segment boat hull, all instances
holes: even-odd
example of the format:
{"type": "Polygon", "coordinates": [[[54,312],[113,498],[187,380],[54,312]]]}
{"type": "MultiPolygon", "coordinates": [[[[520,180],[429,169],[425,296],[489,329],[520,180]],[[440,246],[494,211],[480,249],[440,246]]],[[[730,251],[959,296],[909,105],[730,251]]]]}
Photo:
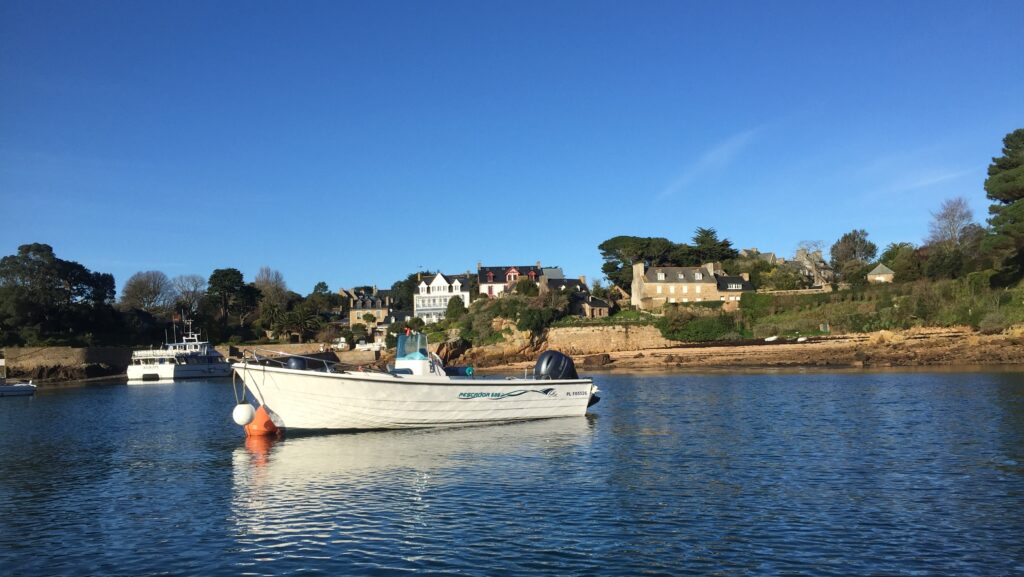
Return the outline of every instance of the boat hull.
{"type": "Polygon", "coordinates": [[[202,378],[230,377],[231,373],[231,365],[226,363],[200,364],[177,364],[129,365],[127,369],[127,376],[129,381],[163,381],[202,378]]]}
{"type": "Polygon", "coordinates": [[[352,372],[332,373],[237,363],[233,368],[254,398],[267,409],[276,426],[290,430],[363,430],[420,428],[552,418],[584,415],[596,389],[590,379],[555,380],[499,379],[452,379],[441,377],[352,372]]]}
{"type": "Polygon", "coordinates": [[[36,390],[36,386],[31,384],[6,384],[4,385],[0,385],[0,397],[15,396],[27,396],[34,395],[36,390]]]}

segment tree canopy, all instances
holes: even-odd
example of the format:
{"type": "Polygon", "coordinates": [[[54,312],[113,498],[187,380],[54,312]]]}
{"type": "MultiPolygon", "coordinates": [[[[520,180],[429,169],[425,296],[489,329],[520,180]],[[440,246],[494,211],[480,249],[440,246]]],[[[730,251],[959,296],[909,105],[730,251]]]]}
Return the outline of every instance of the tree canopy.
{"type": "Polygon", "coordinates": [[[855,229],[845,234],[831,246],[830,253],[832,267],[836,270],[848,270],[853,262],[865,264],[873,260],[877,253],[877,246],[867,239],[868,233],[862,229],[855,229]]]}
{"type": "Polygon", "coordinates": [[[1001,273],[997,281],[1008,285],[1024,276],[1024,129],[1018,129],[1006,135],[1003,141],[1003,156],[994,158],[988,169],[988,177],[984,184],[987,197],[995,202],[988,208],[992,216],[989,221],[993,234],[984,244],[985,249],[991,252],[1000,261],[1001,273]]]}
{"type": "Polygon", "coordinates": [[[35,343],[49,340],[70,341],[81,335],[113,330],[112,323],[113,312],[110,305],[115,295],[114,279],[111,274],[93,272],[77,262],[59,259],[50,245],[35,243],[20,246],[17,254],[3,257],[0,261],[0,340],[6,343],[35,343]]]}

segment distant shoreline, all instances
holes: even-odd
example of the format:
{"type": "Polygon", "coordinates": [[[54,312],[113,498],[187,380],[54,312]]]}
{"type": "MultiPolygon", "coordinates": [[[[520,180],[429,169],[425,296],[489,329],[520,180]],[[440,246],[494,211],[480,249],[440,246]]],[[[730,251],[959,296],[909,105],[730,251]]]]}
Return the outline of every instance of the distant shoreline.
{"type": "MultiPolygon", "coordinates": [[[[1018,367],[1024,371],[1024,333],[984,335],[967,328],[919,328],[902,331],[890,331],[811,338],[801,344],[792,340],[763,346],[753,343],[737,346],[722,346],[704,343],[694,345],[577,355],[573,355],[579,372],[610,373],[637,372],[824,371],[920,368],[936,369],[957,367],[974,369],[1018,367]]],[[[509,363],[498,363],[478,369],[484,373],[520,372],[533,366],[526,360],[509,363]]]]}

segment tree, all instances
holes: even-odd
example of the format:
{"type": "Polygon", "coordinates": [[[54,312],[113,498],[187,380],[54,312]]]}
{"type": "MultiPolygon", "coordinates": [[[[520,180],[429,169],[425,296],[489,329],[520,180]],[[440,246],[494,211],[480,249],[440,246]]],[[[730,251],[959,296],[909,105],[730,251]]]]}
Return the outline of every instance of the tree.
{"type": "Polygon", "coordinates": [[[538,285],[533,281],[528,278],[520,278],[516,283],[514,287],[514,293],[525,296],[537,296],[539,293],[538,285]]]}
{"type": "Polygon", "coordinates": [[[126,282],[122,291],[120,303],[122,309],[140,309],[152,314],[165,313],[174,303],[175,296],[172,284],[164,272],[158,271],[144,271],[133,274],[126,282]]]}
{"type": "Polygon", "coordinates": [[[227,327],[228,319],[229,307],[233,299],[241,292],[244,285],[242,272],[234,268],[215,269],[209,279],[207,293],[219,303],[221,319],[224,326],[227,327]]]}
{"type": "MultiPolygon", "coordinates": [[[[300,306],[293,310],[283,314],[279,323],[275,328],[275,331],[283,334],[294,334],[298,336],[300,344],[305,342],[305,338],[309,335],[319,330],[322,324],[316,313],[309,308],[300,306]]],[[[362,326],[357,324],[353,328],[362,326]]]]}
{"type": "Polygon", "coordinates": [[[459,320],[465,315],[467,310],[460,296],[454,296],[449,301],[446,310],[445,319],[454,322],[459,320]]]}
{"type": "Polygon", "coordinates": [[[894,282],[906,282],[916,280],[921,277],[921,260],[913,244],[906,242],[890,243],[880,257],[880,261],[891,269],[894,273],[894,282]]]}
{"type": "Polygon", "coordinates": [[[411,311],[414,307],[414,296],[418,291],[418,284],[425,279],[428,283],[437,273],[428,271],[421,271],[408,274],[405,279],[395,282],[391,288],[392,303],[395,310],[400,310],[411,311]]]}
{"type": "Polygon", "coordinates": [[[988,177],[984,183],[984,187],[988,198],[1002,205],[1010,205],[1024,198],[1024,128],[1020,128],[1006,135],[1003,141],[1003,156],[994,158],[988,169],[988,177]]]}
{"type": "Polygon", "coordinates": [[[695,234],[692,240],[694,244],[693,251],[697,257],[700,263],[719,262],[725,260],[733,259],[738,256],[738,252],[732,248],[731,242],[726,239],[719,240],[715,229],[701,227],[696,229],[695,234]]]}
{"type": "Polygon", "coordinates": [[[973,224],[973,213],[963,197],[944,200],[939,211],[932,214],[933,219],[929,227],[930,233],[926,243],[959,248],[963,245],[968,227],[973,224]]]}
{"type": "Polygon", "coordinates": [[[372,313],[366,313],[361,317],[368,327],[376,324],[377,320],[376,316],[372,313]]]}
{"type": "Polygon", "coordinates": [[[323,281],[319,281],[314,287],[312,294],[325,295],[329,294],[329,288],[327,283],[323,281]]]}
{"type": "Polygon", "coordinates": [[[994,234],[983,244],[984,249],[994,255],[1000,263],[1000,275],[992,280],[1001,284],[1008,284],[1020,279],[1024,272],[1024,129],[1018,129],[1006,135],[1003,141],[1003,156],[994,158],[988,169],[988,177],[984,184],[987,197],[995,203],[988,208],[992,217],[988,220],[994,234]]]}
{"type": "Polygon", "coordinates": [[[862,229],[856,229],[843,235],[830,249],[831,265],[836,271],[848,271],[852,270],[849,265],[853,260],[863,265],[873,260],[877,253],[877,246],[867,239],[868,233],[862,229]]]}
{"type": "Polygon", "coordinates": [[[267,266],[262,266],[252,283],[262,293],[262,300],[261,305],[274,305],[279,307],[283,307],[287,301],[288,288],[282,273],[267,266]]]}
{"type": "Polygon", "coordinates": [[[19,246],[17,254],[3,257],[0,261],[0,339],[9,344],[39,342],[54,339],[69,343],[82,335],[103,332],[115,333],[114,316],[109,303],[114,300],[115,288],[113,275],[93,272],[76,262],[59,259],[50,245],[35,243],[19,246]]]}
{"type": "Polygon", "coordinates": [[[180,275],[173,278],[170,282],[176,294],[176,308],[182,309],[188,314],[193,315],[198,312],[199,304],[204,295],[207,284],[206,280],[202,276],[192,274],[190,275],[180,275]]]}

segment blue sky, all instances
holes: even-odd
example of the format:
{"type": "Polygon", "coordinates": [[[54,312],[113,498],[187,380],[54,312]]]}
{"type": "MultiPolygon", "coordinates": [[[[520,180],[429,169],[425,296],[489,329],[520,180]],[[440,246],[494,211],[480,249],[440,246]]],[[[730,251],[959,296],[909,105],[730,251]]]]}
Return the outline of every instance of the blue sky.
{"type": "Polygon", "coordinates": [[[321,279],[333,289],[363,284],[387,285],[420,268],[456,273],[484,265],[531,263],[562,266],[570,276],[600,277],[599,243],[616,235],[659,236],[687,242],[697,227],[713,227],[736,245],[791,255],[800,240],[832,242],[851,229],[863,227],[880,247],[895,241],[920,242],[942,200],[963,195],[980,221],[985,219],[984,172],[1007,132],[1024,126],[1024,11],[1023,2],[603,2],[68,2],[4,0],[0,13],[0,254],[14,254],[21,243],[52,244],[58,256],[116,276],[119,288],[132,273],[144,270],[208,276],[215,268],[237,267],[249,281],[264,264],[282,272],[291,289],[306,294],[321,279]]]}

